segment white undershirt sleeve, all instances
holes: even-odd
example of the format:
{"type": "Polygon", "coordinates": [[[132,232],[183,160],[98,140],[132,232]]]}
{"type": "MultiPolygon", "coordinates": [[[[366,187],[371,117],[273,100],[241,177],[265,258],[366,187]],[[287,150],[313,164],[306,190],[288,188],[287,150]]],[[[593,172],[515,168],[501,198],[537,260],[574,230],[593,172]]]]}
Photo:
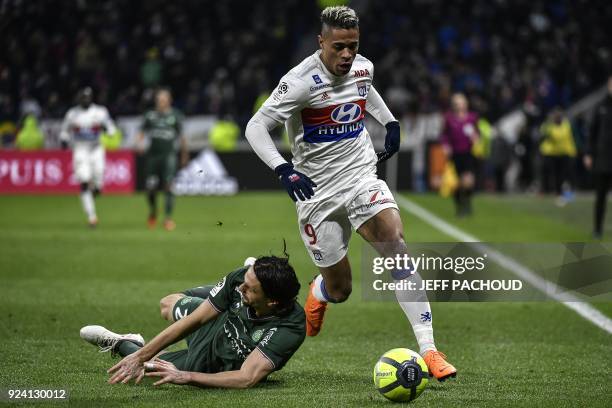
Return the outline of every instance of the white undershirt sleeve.
{"type": "Polygon", "coordinates": [[[107,134],[112,135],[116,134],[116,127],[107,109],[105,107],[103,108],[104,116],[103,123],[107,134]]]}
{"type": "Polygon", "coordinates": [[[248,124],[245,131],[245,135],[250,144],[260,159],[263,161],[272,169],[287,162],[279,153],[270,135],[270,131],[276,127],[284,123],[297,111],[301,110],[308,100],[309,94],[309,86],[302,80],[293,74],[287,73],[280,81],[277,87],[252,118],[248,124]]]}
{"type": "Polygon", "coordinates": [[[261,160],[274,170],[279,165],[287,163],[285,159],[281,156],[270,135],[270,131],[274,129],[278,124],[277,122],[258,111],[251,119],[247,125],[245,132],[245,136],[255,152],[261,160]]]}
{"type": "Polygon", "coordinates": [[[380,95],[373,86],[371,86],[367,97],[366,104],[366,111],[371,114],[374,119],[384,126],[390,122],[397,120],[388,108],[380,95]]]}
{"type": "Polygon", "coordinates": [[[69,110],[66,114],[63,121],[62,122],[60,133],[60,141],[68,143],[70,140],[71,136],[69,131],[71,123],[72,117],[72,110],[69,110]]]}

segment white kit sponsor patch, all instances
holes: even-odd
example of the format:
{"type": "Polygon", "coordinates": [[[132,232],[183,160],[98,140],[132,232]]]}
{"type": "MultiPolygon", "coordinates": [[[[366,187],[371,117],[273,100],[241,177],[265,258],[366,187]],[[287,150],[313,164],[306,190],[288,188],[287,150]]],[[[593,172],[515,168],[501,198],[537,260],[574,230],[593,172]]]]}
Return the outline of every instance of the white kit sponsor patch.
{"type": "Polygon", "coordinates": [[[275,333],[276,333],[277,329],[278,328],[274,327],[269,330],[259,344],[259,346],[264,347],[265,347],[275,333]]]}
{"type": "Polygon", "coordinates": [[[219,291],[224,287],[226,281],[226,277],[224,277],[220,282],[216,284],[214,288],[210,291],[210,296],[212,297],[216,296],[219,291]]]}
{"type": "Polygon", "coordinates": [[[273,94],[273,98],[276,102],[280,102],[284,99],[287,94],[289,90],[289,85],[285,82],[281,82],[273,94]]]}

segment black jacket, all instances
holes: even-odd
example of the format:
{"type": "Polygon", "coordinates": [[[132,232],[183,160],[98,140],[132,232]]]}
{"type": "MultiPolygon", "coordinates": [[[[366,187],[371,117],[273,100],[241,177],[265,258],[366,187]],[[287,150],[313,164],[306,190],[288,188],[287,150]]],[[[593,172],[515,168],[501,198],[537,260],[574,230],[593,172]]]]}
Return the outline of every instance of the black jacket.
{"type": "Polygon", "coordinates": [[[593,171],[600,173],[612,173],[612,95],[608,94],[605,98],[595,109],[591,123],[585,153],[593,157],[593,171]]]}

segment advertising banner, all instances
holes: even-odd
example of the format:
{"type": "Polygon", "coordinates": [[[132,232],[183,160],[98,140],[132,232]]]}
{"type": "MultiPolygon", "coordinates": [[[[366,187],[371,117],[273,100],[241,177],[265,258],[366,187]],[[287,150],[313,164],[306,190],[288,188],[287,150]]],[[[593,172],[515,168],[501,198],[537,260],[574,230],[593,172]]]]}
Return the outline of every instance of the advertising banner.
{"type": "MultiPolygon", "coordinates": [[[[74,177],[72,165],[72,152],[59,150],[43,150],[41,151],[0,151],[0,194],[46,194],[75,193],[79,191],[79,183],[74,177]]],[[[130,193],[134,191],[135,179],[135,169],[133,153],[129,151],[106,152],[104,179],[104,193],[130,193]]]]}

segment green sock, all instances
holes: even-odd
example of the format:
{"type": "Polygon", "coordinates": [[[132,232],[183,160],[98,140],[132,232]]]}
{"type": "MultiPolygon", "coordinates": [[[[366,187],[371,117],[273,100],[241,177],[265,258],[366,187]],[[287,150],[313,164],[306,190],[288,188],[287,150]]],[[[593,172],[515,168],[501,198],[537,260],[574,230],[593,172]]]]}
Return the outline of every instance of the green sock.
{"type": "Polygon", "coordinates": [[[147,196],[149,205],[149,213],[150,217],[155,218],[157,214],[157,207],[156,200],[157,192],[154,190],[150,191],[149,191],[147,196]]]}
{"type": "Polygon", "coordinates": [[[165,194],[165,212],[166,218],[171,218],[172,213],[174,205],[174,196],[172,192],[168,191],[165,194]]]}
{"type": "Polygon", "coordinates": [[[133,353],[139,350],[141,347],[132,342],[128,340],[121,340],[116,347],[117,353],[122,357],[124,357],[133,353]]]}

